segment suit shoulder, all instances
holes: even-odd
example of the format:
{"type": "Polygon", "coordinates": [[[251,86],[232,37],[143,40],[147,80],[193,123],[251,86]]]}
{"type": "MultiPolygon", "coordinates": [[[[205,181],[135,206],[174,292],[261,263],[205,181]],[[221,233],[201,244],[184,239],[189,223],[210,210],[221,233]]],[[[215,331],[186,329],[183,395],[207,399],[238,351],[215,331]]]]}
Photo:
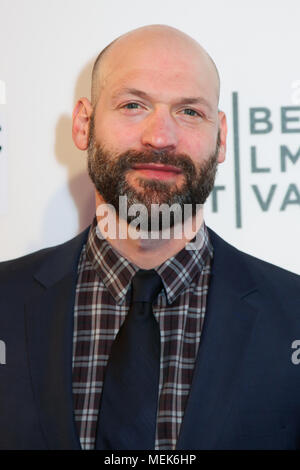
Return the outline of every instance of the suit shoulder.
{"type": "Polygon", "coordinates": [[[260,271],[261,274],[265,276],[268,280],[274,284],[277,284],[281,286],[281,289],[285,284],[290,287],[294,286],[300,293],[300,276],[297,274],[287,270],[283,268],[250,255],[243,252],[237,249],[245,259],[251,269],[255,270],[260,271]]]}
{"type": "Polygon", "coordinates": [[[19,277],[27,276],[31,276],[43,263],[45,261],[61,251],[63,253],[82,242],[87,234],[88,228],[85,231],[69,240],[60,244],[42,249],[15,259],[0,262],[0,282],[12,280],[15,280],[19,277]]]}
{"type": "MultiPolygon", "coordinates": [[[[221,238],[213,231],[209,228],[209,234],[213,244],[213,246],[226,248],[226,262],[229,263],[234,257],[240,261],[244,266],[246,268],[250,270],[254,278],[258,276],[265,279],[266,282],[272,284],[274,288],[277,286],[281,290],[286,287],[290,290],[295,290],[299,296],[300,288],[300,276],[297,274],[283,268],[244,252],[235,247],[221,238]]],[[[240,263],[238,268],[241,269],[240,263]]]]}
{"type": "Polygon", "coordinates": [[[45,257],[50,252],[56,249],[59,245],[56,246],[45,248],[17,258],[0,262],[0,276],[7,273],[12,272],[16,272],[20,270],[29,268],[37,266],[45,257]]]}

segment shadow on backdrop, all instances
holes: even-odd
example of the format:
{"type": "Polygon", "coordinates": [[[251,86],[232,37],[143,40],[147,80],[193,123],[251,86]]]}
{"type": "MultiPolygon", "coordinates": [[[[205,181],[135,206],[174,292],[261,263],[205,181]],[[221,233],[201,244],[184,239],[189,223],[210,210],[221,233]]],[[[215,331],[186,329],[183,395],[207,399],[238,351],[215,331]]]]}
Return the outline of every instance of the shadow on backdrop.
{"type": "MultiPolygon", "coordinates": [[[[55,145],[54,150],[56,161],[66,169],[67,177],[67,183],[56,190],[49,201],[44,213],[41,230],[41,238],[43,241],[43,246],[52,246],[61,243],[72,238],[86,228],[92,222],[95,212],[94,189],[87,172],[87,154],[77,149],[72,139],[72,108],[69,114],[62,114],[58,119],[55,131],[55,145]]],[[[94,60],[90,60],[82,70],[77,79],[74,92],[74,100],[73,107],[80,97],[85,96],[90,97],[90,89],[91,73],[94,60]]],[[[29,246],[29,251],[35,251],[37,246],[29,246]]]]}
{"type": "MultiPolygon", "coordinates": [[[[89,178],[87,171],[87,158],[86,153],[77,149],[72,139],[72,114],[68,115],[62,115],[59,119],[56,128],[56,137],[55,152],[57,160],[61,165],[65,166],[68,173],[68,187],[78,212],[78,224],[77,233],[86,228],[91,222],[95,212],[94,192],[94,188],[89,178]]],[[[90,97],[91,75],[94,60],[88,62],[81,72],[77,80],[74,93],[74,98],[73,107],[79,98],[85,96],[90,97]]]]}

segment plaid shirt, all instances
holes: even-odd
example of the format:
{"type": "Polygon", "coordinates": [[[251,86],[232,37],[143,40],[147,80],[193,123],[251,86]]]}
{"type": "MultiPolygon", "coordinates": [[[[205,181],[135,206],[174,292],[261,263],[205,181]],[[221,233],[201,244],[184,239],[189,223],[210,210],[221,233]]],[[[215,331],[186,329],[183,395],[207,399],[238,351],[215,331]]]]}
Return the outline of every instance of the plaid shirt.
{"type": "MultiPolygon", "coordinates": [[[[108,242],[100,236],[96,217],[91,227],[86,245],[83,247],[78,267],[78,276],[74,312],[73,361],[73,391],[75,418],[82,449],[94,449],[101,394],[106,366],[112,344],[129,309],[131,279],[139,268],[116,252],[108,242]]],[[[161,338],[161,354],[158,417],[157,418],[155,450],[175,449],[189,392],[205,314],[210,271],[210,265],[213,251],[204,222],[200,230],[200,243],[197,250],[189,250],[185,248],[155,269],[161,277],[164,287],[153,306],[153,312],[160,326],[161,338]]]]}

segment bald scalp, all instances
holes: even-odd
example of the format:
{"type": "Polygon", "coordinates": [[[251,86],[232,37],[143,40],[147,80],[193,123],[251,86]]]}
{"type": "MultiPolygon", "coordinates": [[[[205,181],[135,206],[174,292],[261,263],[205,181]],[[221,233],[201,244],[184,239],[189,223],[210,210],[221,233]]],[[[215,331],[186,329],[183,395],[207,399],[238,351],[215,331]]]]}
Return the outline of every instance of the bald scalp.
{"type": "Polygon", "coordinates": [[[220,86],[220,79],[218,70],[212,58],[202,46],[195,40],[178,29],[165,25],[149,25],[147,26],[141,27],[124,34],[120,36],[107,45],[98,55],[94,63],[92,72],[91,97],[93,108],[96,106],[100,93],[101,87],[103,84],[102,69],[106,59],[110,53],[114,52],[114,47],[125,41],[132,40],[144,40],[151,35],[154,37],[170,40],[173,38],[187,44],[191,49],[193,48],[199,52],[199,59],[205,57],[208,63],[208,66],[212,67],[214,73],[216,84],[217,95],[219,100],[220,86]]]}

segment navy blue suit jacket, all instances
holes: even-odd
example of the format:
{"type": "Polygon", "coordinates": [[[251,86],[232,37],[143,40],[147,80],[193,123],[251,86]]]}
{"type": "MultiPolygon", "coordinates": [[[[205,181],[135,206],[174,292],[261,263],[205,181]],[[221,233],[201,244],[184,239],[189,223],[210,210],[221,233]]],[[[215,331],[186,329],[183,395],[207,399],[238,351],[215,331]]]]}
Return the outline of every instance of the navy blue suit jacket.
{"type": "MultiPolygon", "coordinates": [[[[228,244],[209,229],[214,252],[206,315],[191,389],[176,449],[300,449],[300,366],[292,360],[292,343],[300,337],[300,277],[243,253],[228,244]]],[[[21,258],[0,264],[0,340],[4,342],[6,350],[5,364],[0,364],[0,449],[80,449],[80,444],[75,425],[72,400],[72,355],[73,309],[79,254],[88,234],[88,229],[75,238],[59,246],[46,249],[21,258]]]]}

